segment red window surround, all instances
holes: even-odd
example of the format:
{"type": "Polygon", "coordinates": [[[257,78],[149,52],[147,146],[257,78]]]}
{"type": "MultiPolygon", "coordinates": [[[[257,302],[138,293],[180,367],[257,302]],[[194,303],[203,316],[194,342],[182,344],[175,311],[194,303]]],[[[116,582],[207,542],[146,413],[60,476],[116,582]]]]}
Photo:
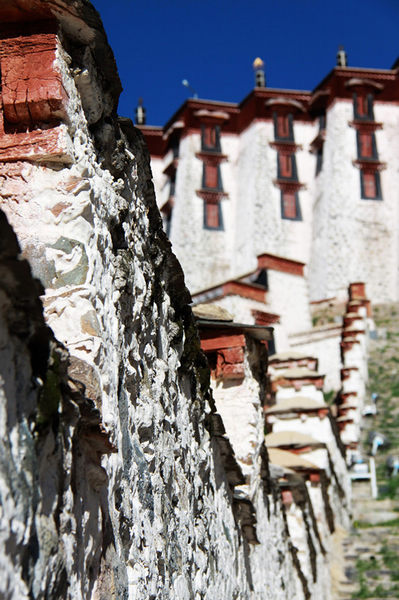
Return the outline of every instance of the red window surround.
{"type": "Polygon", "coordinates": [[[204,183],[206,188],[219,188],[218,181],[218,166],[214,164],[204,163],[204,183]]]}
{"type": "Polygon", "coordinates": [[[204,127],[203,136],[203,142],[206,147],[211,148],[216,148],[217,140],[216,130],[215,126],[207,125],[204,127]]]}
{"type": "Polygon", "coordinates": [[[298,217],[297,210],[296,196],[295,192],[286,191],[282,191],[282,207],[283,217],[288,218],[295,219],[298,217]]]}
{"type": "Polygon", "coordinates": [[[369,132],[363,133],[359,132],[359,150],[361,158],[369,158],[373,157],[373,142],[372,133],[367,133],[369,132]]]}
{"type": "Polygon", "coordinates": [[[277,133],[278,137],[283,138],[287,138],[290,136],[290,132],[289,121],[288,115],[277,115],[277,133]]]}
{"type": "Polygon", "coordinates": [[[363,188],[364,194],[366,198],[377,198],[376,172],[363,172],[362,176],[363,178],[363,188]]]}
{"type": "Polygon", "coordinates": [[[205,223],[206,227],[211,228],[220,228],[220,219],[219,204],[217,203],[205,202],[205,223]]]}
{"type": "Polygon", "coordinates": [[[282,177],[288,178],[292,178],[293,174],[292,163],[292,156],[291,154],[287,154],[279,153],[279,175],[282,177]]]}
{"type": "Polygon", "coordinates": [[[368,115],[368,108],[367,97],[363,95],[358,94],[356,97],[356,111],[358,115],[363,117],[368,115]]]}

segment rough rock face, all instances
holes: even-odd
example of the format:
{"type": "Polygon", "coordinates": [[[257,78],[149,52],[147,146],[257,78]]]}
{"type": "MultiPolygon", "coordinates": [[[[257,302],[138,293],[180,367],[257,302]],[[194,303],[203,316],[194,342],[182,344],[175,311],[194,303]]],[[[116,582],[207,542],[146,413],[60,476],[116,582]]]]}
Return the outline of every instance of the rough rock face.
{"type": "Polygon", "coordinates": [[[181,267],[172,253],[155,202],[148,155],[141,135],[129,121],[115,114],[121,84],[97,13],[86,0],[6,0],[0,5],[0,47],[2,103],[0,113],[0,265],[0,566],[6,575],[0,579],[0,597],[15,600],[31,599],[244,600],[328,599],[330,582],[325,553],[310,495],[322,505],[322,489],[281,468],[270,469],[264,441],[263,401],[266,393],[266,352],[260,337],[252,338],[251,327],[230,324],[229,345],[221,345],[215,368],[227,379],[210,387],[210,372],[200,341],[181,267]]]}
{"type": "MultiPolygon", "coordinates": [[[[11,599],[38,598],[155,598],[252,598],[251,551],[242,534],[242,524],[233,509],[232,489],[241,476],[228,440],[214,431],[215,413],[208,388],[209,375],[192,318],[181,268],[169,248],[155,203],[148,158],[141,136],[128,120],[119,119],[115,112],[120,85],[98,16],[87,2],[12,1],[2,3],[0,52],[4,92],[0,128],[0,173],[2,206],[19,240],[25,261],[20,259],[14,234],[5,220],[1,221],[1,382],[2,440],[0,486],[0,561],[7,576],[0,579],[0,596],[11,599]],[[46,289],[41,291],[31,275],[26,258],[46,289]],[[42,84],[31,73],[36,64],[42,84]]],[[[294,582],[282,558],[287,544],[277,525],[273,553],[287,590],[270,588],[268,569],[257,561],[256,579],[265,584],[264,598],[283,599],[294,582]]]]}

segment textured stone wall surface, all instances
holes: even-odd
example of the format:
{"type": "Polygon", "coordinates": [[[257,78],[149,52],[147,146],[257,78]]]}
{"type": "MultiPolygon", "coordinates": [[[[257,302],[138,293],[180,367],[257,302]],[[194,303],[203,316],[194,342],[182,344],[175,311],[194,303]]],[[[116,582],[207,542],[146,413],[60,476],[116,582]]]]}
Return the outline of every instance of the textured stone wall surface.
{"type": "MultiPolygon", "coordinates": [[[[148,157],[141,136],[127,120],[117,118],[116,108],[120,85],[99,18],[88,2],[37,1],[5,2],[0,8],[2,65],[13,59],[9,52],[18,44],[17,72],[23,74],[23,89],[9,100],[19,106],[17,113],[1,113],[0,147],[8,150],[0,156],[1,205],[10,224],[0,215],[0,382],[1,438],[0,491],[1,597],[11,600],[57,598],[78,600],[133,599],[274,599],[310,597],[305,584],[294,576],[288,556],[291,548],[281,500],[272,484],[266,488],[258,465],[250,484],[250,495],[257,517],[259,546],[247,543],[244,516],[237,510],[232,490],[243,475],[228,439],[220,429],[209,387],[209,371],[200,348],[181,269],[164,234],[153,191],[148,157]],[[30,74],[32,48],[45,33],[43,68],[49,75],[41,88],[30,74]]],[[[261,406],[252,407],[256,437],[254,453],[260,453],[261,406]]],[[[16,80],[12,69],[1,68],[8,82],[16,80]]]]}

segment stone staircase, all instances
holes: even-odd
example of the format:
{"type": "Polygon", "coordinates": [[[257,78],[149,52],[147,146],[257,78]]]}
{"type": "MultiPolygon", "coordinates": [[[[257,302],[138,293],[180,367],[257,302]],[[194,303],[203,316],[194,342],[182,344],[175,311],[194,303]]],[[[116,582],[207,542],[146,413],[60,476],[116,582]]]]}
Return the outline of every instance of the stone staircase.
{"type": "Polygon", "coordinates": [[[385,470],[385,462],[388,454],[399,454],[399,306],[395,305],[381,305],[374,308],[374,316],[379,337],[371,342],[369,366],[370,378],[369,392],[378,392],[380,397],[377,404],[378,412],[375,417],[364,419],[363,440],[363,450],[366,455],[368,451],[367,437],[370,430],[376,430],[388,436],[391,442],[391,448],[377,452],[376,459],[379,499],[371,499],[370,482],[353,482],[353,527],[349,534],[341,536],[340,545],[337,551],[342,553],[337,561],[336,584],[334,592],[334,600],[399,600],[399,476],[394,480],[387,480],[385,470]]]}

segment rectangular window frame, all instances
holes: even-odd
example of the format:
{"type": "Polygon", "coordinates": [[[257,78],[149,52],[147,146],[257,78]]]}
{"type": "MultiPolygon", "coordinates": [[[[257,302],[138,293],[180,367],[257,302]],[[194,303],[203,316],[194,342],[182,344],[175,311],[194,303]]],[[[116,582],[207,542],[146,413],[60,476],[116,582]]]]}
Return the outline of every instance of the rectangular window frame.
{"type": "Polygon", "coordinates": [[[217,170],[217,186],[215,187],[210,187],[206,186],[206,170],[208,166],[210,163],[203,162],[202,186],[202,189],[207,190],[212,190],[223,191],[223,185],[221,173],[220,165],[210,165],[212,166],[216,166],[217,170]]]}
{"type": "Polygon", "coordinates": [[[275,140],[290,141],[294,141],[293,121],[293,117],[292,113],[287,113],[283,114],[275,112],[273,114],[275,140]],[[288,120],[288,136],[283,136],[279,135],[278,126],[278,117],[282,116],[286,117],[288,120]]]}
{"type": "MultiPolygon", "coordinates": [[[[373,171],[372,174],[374,174],[375,180],[376,191],[376,195],[372,197],[370,196],[366,196],[365,191],[364,176],[365,172],[361,169],[360,173],[361,195],[361,199],[366,200],[375,200],[380,201],[383,199],[382,196],[381,186],[380,173],[377,171],[373,171]]],[[[367,172],[370,173],[370,171],[367,172]]]]}
{"type": "Polygon", "coordinates": [[[201,124],[201,147],[202,151],[219,153],[221,152],[220,133],[220,125],[211,125],[201,124]],[[215,145],[210,145],[206,143],[206,133],[207,129],[213,129],[215,136],[215,145]]]}
{"type": "Polygon", "coordinates": [[[360,158],[366,160],[376,160],[378,159],[378,155],[375,136],[374,132],[367,132],[357,130],[357,146],[358,158],[360,158]],[[362,155],[361,152],[361,146],[360,139],[361,135],[369,135],[371,138],[372,148],[372,152],[371,156],[362,155]]]}
{"type": "Polygon", "coordinates": [[[281,218],[285,220],[296,221],[302,221],[301,208],[300,210],[299,196],[298,192],[299,191],[293,192],[295,199],[296,216],[295,217],[287,216],[285,213],[284,195],[287,193],[292,193],[282,189],[281,192],[280,200],[281,204],[281,218]]]}
{"type": "Polygon", "coordinates": [[[290,181],[298,181],[297,174],[297,170],[295,153],[278,152],[277,156],[278,172],[278,179],[282,179],[290,181]],[[284,175],[281,168],[280,159],[283,156],[289,156],[291,163],[291,176],[284,175]]]}
{"type": "Polygon", "coordinates": [[[357,103],[357,99],[359,96],[358,92],[354,92],[353,97],[353,102],[354,118],[358,120],[370,121],[374,121],[374,117],[373,104],[374,99],[373,94],[367,94],[366,97],[367,107],[367,111],[365,115],[358,114],[357,103]]]}
{"type": "Polygon", "coordinates": [[[203,225],[204,229],[212,231],[224,231],[223,214],[220,200],[216,203],[204,201],[203,204],[203,225]],[[207,217],[207,204],[213,204],[217,206],[218,212],[218,226],[212,226],[208,224],[207,217]]]}

